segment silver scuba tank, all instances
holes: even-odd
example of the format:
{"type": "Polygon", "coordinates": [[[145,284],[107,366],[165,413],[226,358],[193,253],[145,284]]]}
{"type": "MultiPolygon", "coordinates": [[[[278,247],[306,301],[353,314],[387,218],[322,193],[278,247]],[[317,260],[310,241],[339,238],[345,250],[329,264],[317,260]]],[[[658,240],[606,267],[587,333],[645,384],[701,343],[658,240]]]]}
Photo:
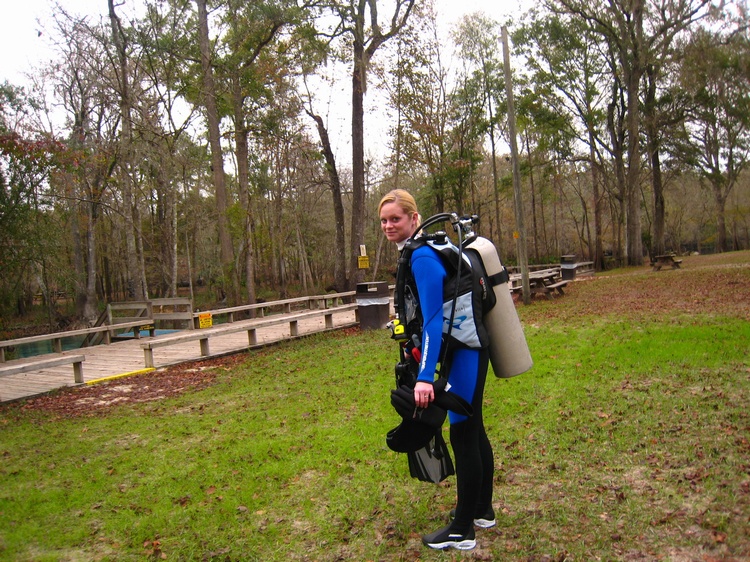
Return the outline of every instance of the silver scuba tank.
{"type": "MultiPolygon", "coordinates": [[[[509,284],[506,277],[502,282],[496,284],[492,287],[496,297],[496,305],[484,315],[483,321],[489,336],[489,353],[491,365],[496,376],[500,378],[509,378],[525,372],[531,368],[533,363],[520,320],[512,298],[509,284]]],[[[466,248],[471,248],[479,254],[487,274],[491,278],[504,271],[503,267],[494,244],[486,238],[478,236],[466,241],[466,248]]]]}

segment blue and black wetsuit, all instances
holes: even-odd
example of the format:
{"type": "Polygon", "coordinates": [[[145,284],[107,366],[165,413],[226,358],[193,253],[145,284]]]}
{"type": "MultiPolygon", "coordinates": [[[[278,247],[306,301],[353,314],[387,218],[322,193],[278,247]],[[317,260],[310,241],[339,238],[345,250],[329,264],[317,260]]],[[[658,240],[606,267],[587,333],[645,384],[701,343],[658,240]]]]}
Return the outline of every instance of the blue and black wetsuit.
{"type": "MultiPolygon", "coordinates": [[[[493,452],[483,424],[482,404],[489,359],[488,350],[457,347],[450,352],[448,380],[452,391],[473,405],[474,415],[470,418],[449,411],[450,431],[450,442],[455,455],[458,499],[455,518],[451,526],[453,530],[463,533],[472,527],[474,518],[482,517],[491,510],[494,463],[493,452]]],[[[417,381],[434,382],[437,365],[441,358],[443,326],[450,320],[443,317],[443,286],[447,273],[441,257],[437,251],[427,245],[415,249],[411,256],[411,272],[417,291],[423,321],[421,355],[417,381]]]]}

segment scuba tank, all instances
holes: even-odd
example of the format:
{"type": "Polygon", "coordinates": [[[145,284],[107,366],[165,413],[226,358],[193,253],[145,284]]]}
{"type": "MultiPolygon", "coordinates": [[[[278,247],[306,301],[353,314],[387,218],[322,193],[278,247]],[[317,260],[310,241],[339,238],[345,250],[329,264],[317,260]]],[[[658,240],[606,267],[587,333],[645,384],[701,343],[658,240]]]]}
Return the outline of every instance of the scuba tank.
{"type": "MultiPolygon", "coordinates": [[[[490,361],[495,375],[500,378],[509,378],[530,370],[533,363],[508,283],[509,279],[507,271],[501,262],[494,244],[486,238],[478,236],[472,231],[472,225],[479,221],[477,216],[459,218],[456,214],[442,213],[429,218],[420,227],[421,231],[439,222],[450,221],[459,238],[457,261],[447,259],[447,263],[457,263],[460,272],[461,265],[470,269],[485,291],[487,284],[492,290],[491,298],[481,298],[484,308],[480,312],[480,330],[489,350],[490,361]],[[470,266],[462,260],[467,256],[470,266]]],[[[410,320],[404,300],[405,284],[405,272],[410,256],[410,252],[400,257],[396,286],[396,307],[399,318],[390,327],[399,329],[401,338],[395,332],[392,336],[396,340],[409,338],[409,328],[410,320]]],[[[454,323],[455,306],[460,291],[457,283],[448,320],[448,340],[454,323]]],[[[412,239],[425,241],[429,237],[425,235],[417,235],[412,239]]],[[[445,257],[447,252],[441,252],[445,257]]]]}
{"type": "Polygon", "coordinates": [[[496,298],[495,306],[483,314],[483,321],[490,339],[489,348],[490,361],[495,375],[500,378],[510,378],[531,369],[533,362],[511,294],[507,271],[501,262],[494,244],[484,237],[475,236],[464,242],[464,248],[476,251],[483,264],[496,298]]]}

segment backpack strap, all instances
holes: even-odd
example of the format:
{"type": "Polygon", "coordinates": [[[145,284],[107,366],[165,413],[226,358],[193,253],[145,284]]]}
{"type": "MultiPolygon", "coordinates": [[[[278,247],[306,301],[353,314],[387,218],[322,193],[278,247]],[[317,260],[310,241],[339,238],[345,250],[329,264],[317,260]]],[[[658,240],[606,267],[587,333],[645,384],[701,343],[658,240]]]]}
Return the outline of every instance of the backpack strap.
{"type": "MultiPolygon", "coordinates": [[[[397,263],[395,298],[395,308],[406,330],[404,339],[407,343],[411,336],[406,315],[406,302],[405,295],[408,279],[413,277],[411,270],[411,258],[414,251],[419,248],[432,242],[439,244],[444,244],[448,238],[445,232],[430,234],[422,232],[407,240],[400,253],[397,263]]],[[[442,349],[437,368],[438,380],[447,382],[450,356],[449,351],[453,351],[449,338],[453,322],[453,310],[450,321],[447,335],[441,335],[442,349]]],[[[456,292],[458,292],[459,277],[456,275],[456,292]]],[[[401,345],[401,358],[404,362],[404,349],[401,345]]],[[[437,248],[432,248],[444,257],[446,255],[437,248]]]]}
{"type": "Polygon", "coordinates": [[[508,283],[510,279],[509,274],[507,269],[503,266],[501,271],[495,274],[486,276],[489,282],[492,287],[505,283],[508,283]]]}

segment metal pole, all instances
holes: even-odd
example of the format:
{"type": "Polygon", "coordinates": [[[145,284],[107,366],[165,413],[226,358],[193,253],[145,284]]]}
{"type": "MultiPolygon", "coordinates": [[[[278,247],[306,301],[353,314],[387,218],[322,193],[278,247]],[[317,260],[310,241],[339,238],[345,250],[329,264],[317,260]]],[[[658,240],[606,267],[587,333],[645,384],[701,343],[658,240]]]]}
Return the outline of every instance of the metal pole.
{"type": "Polygon", "coordinates": [[[502,26],[502,36],[505,82],[508,110],[508,122],[510,142],[516,223],[516,230],[514,234],[517,244],[518,261],[521,269],[523,298],[524,304],[530,304],[531,300],[527,250],[522,196],[516,132],[516,127],[512,80],[508,42],[507,28],[502,26]]]}

